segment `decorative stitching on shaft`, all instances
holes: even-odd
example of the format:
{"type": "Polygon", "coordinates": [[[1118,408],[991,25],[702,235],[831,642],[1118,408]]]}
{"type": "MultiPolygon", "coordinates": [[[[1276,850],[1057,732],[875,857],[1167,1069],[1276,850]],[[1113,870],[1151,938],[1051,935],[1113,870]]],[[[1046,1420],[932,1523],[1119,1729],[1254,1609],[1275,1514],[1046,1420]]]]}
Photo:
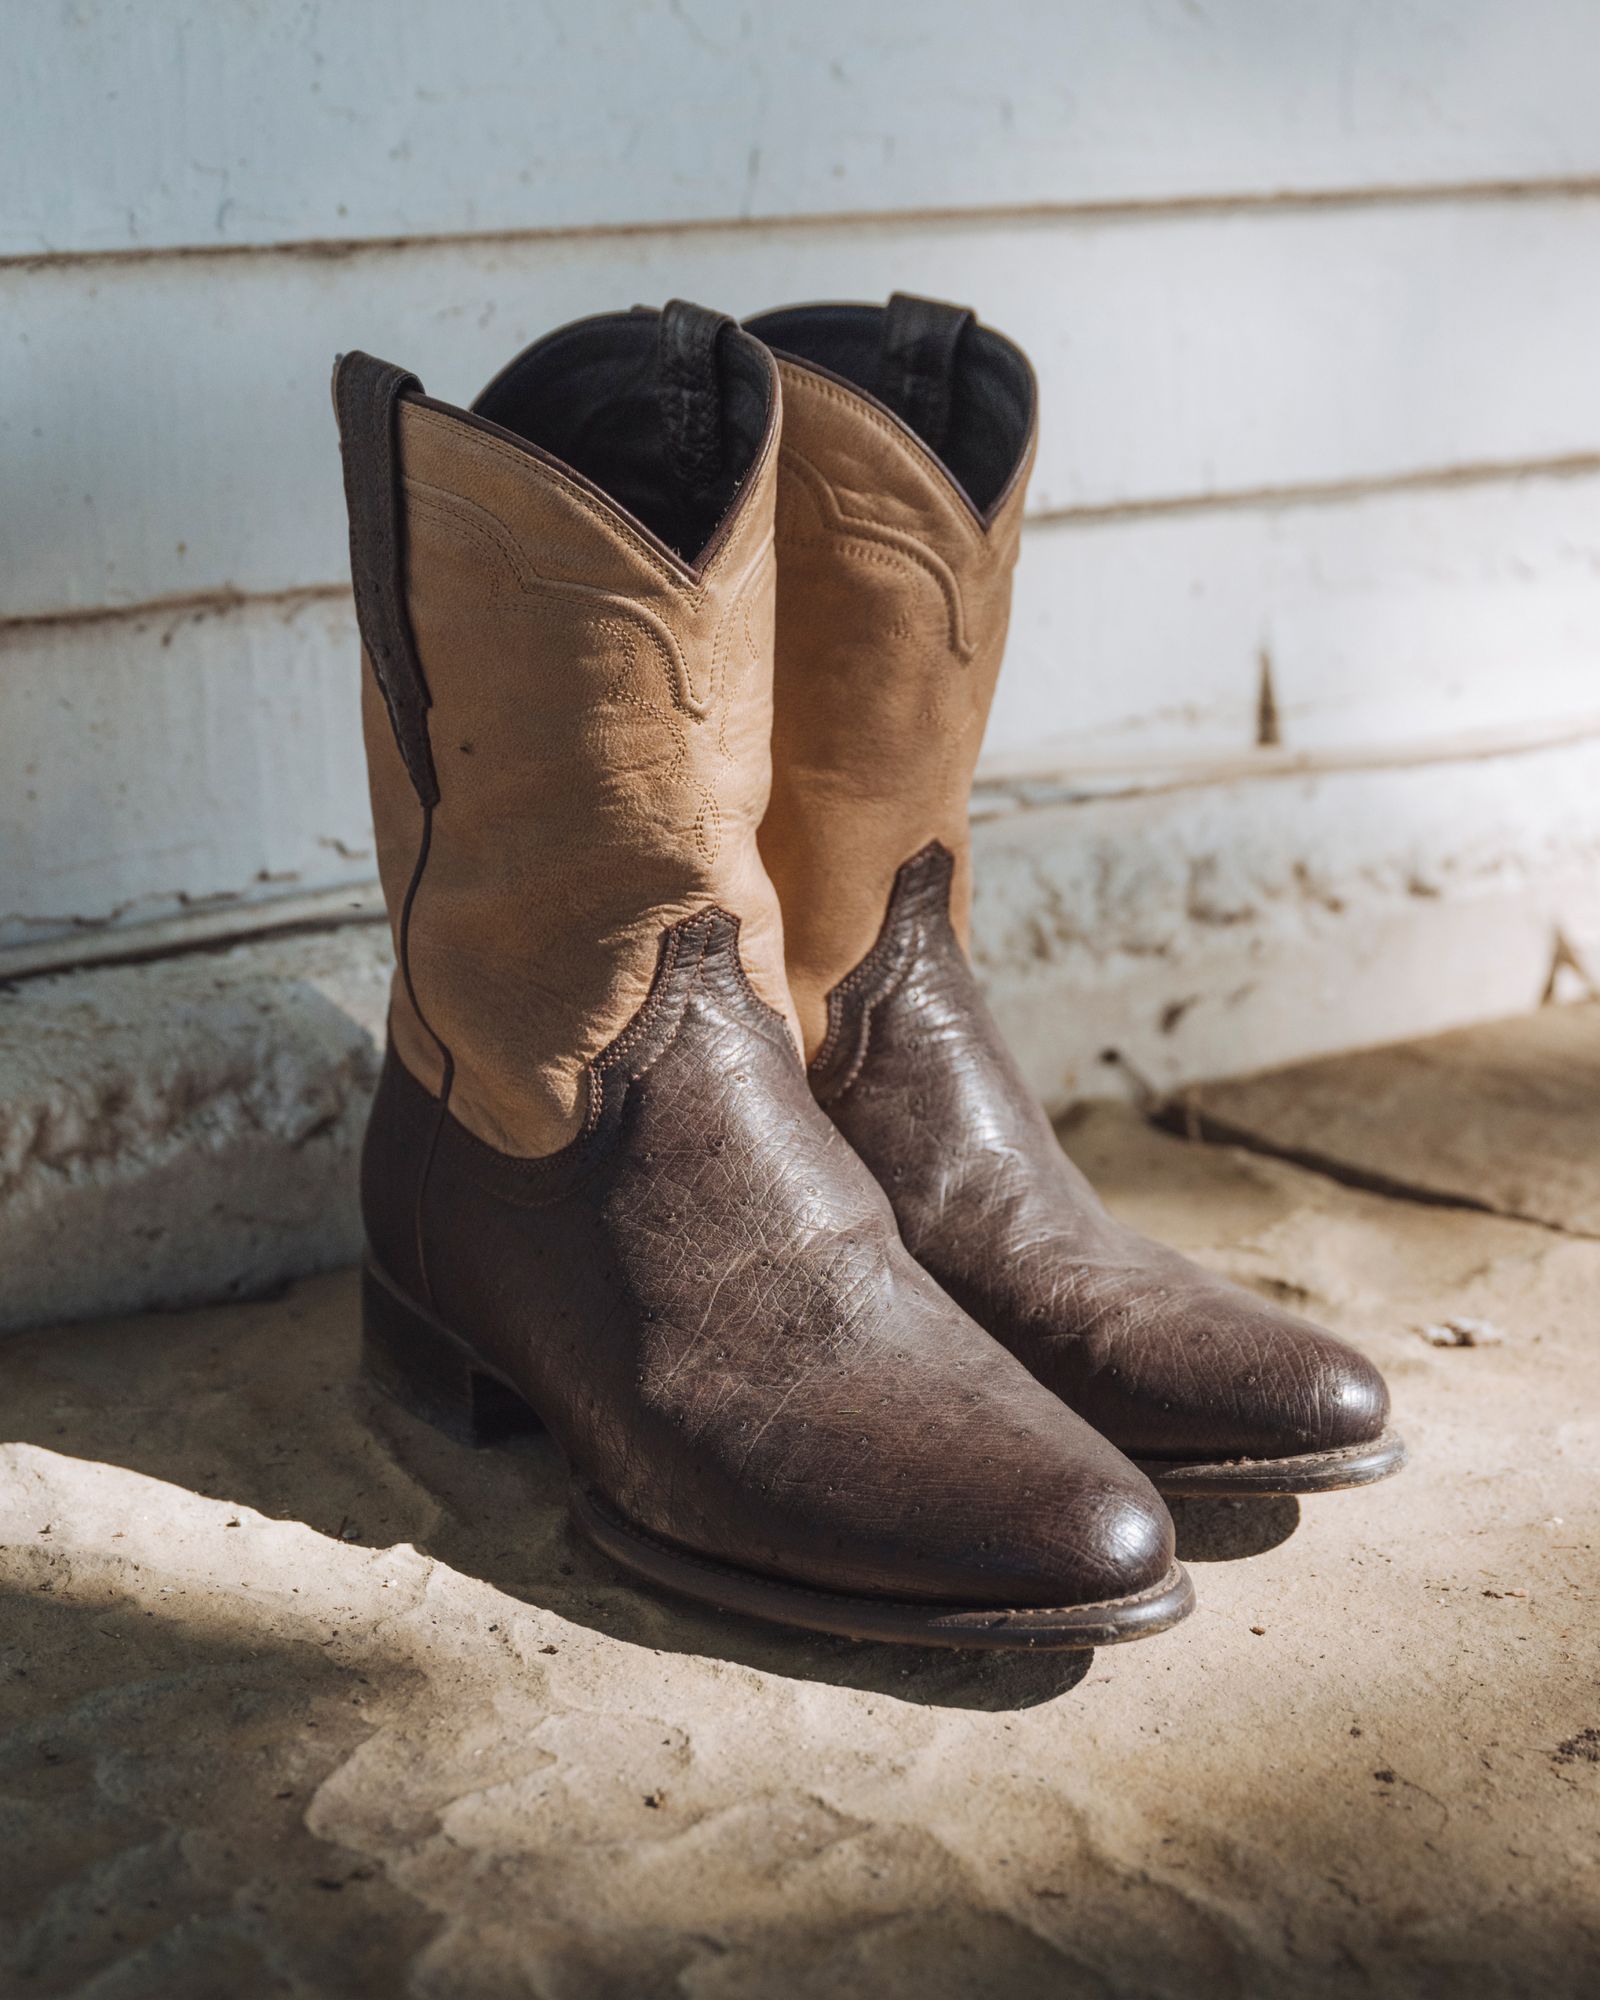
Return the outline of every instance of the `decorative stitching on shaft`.
{"type": "Polygon", "coordinates": [[[955,857],[942,842],[932,840],[898,868],[878,937],[866,956],[827,995],[827,1032],[808,1068],[815,1096],[824,1104],[836,1102],[851,1089],[861,1073],[869,1051],[874,1013],[905,978],[914,962],[928,897],[938,896],[946,920],[955,857]],[[847,1040],[854,1042],[846,1060],[847,1040]]]}

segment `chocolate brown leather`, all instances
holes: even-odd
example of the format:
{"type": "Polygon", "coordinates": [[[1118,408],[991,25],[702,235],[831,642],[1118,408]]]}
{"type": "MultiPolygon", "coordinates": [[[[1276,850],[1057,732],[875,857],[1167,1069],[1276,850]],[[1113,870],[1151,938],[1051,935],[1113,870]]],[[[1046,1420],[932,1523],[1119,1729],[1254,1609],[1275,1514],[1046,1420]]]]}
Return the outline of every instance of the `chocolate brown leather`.
{"type": "Polygon", "coordinates": [[[884,1196],[813,1102],[784,1021],[753,993],[740,966],[737,922],[713,908],[667,930],[652,996],[623,1039],[596,1063],[593,1125],[558,1154],[517,1160],[482,1144],[389,1056],[364,1153],[363,1196],[372,1253],[394,1283],[420,1298],[521,1393],[557,1438],[576,1478],[649,1534],[714,1560],[832,1590],[965,1604],[1050,1605],[1118,1596],[1160,1580],[1172,1563],[1167,1517],[1139,1474],[974,1326],[904,1251],[884,1196]],[[408,1219],[420,1207],[421,1257],[408,1219]]]}
{"type": "Polygon", "coordinates": [[[778,349],[786,412],[778,509],[777,780],[759,839],[782,902],[790,972],[818,1098],[887,1191],[908,1247],[948,1292],[1048,1385],[1125,1451],[1142,1458],[1182,1461],[1334,1451],[1382,1433],[1389,1402],[1379,1373],[1349,1346],[1115,1223],[1064,1153],[1001,1040],[967,961],[968,798],[999,662],[1034,430],[1030,375],[1017,352],[1008,375],[993,348],[1008,345],[955,309],[922,302],[911,345],[922,376],[941,365],[949,374],[942,403],[922,378],[903,388],[910,301],[890,307],[797,307],[749,323],[778,349]],[[986,484],[975,496],[910,426],[932,410],[986,484]],[[971,442],[980,421],[992,435],[987,456],[971,442]],[[963,385],[967,372],[988,373],[983,395],[963,385]],[[968,409],[965,442],[946,414],[968,409]]]}
{"type": "MultiPolygon", "coordinates": [[[[494,431],[403,386],[392,399],[403,507],[391,546],[403,584],[381,621],[408,621],[424,693],[401,706],[425,726],[432,760],[403,756],[370,657],[405,658],[404,632],[365,631],[373,802],[400,963],[389,1051],[363,1154],[362,1203],[375,1278],[418,1339],[514,1392],[555,1434],[585,1495],[691,1563],[724,1565],[818,1591],[980,1607],[1096,1606],[1173,1583],[1171,1520],[1151,1485],[949,1300],[904,1249],[884,1194],[814,1101],[785,1002],[776,900],[757,853],[771,699],[770,548],[779,388],[766,350],[714,316],[680,308],[592,323],[531,350],[486,395],[494,431]],[[551,429],[657,519],[648,530],[547,453],[551,429]],[[771,406],[757,425],[730,370],[764,369],[771,406]]],[[[364,431],[345,440],[352,480],[392,477],[364,431]]],[[[350,401],[375,409],[380,365],[356,356],[350,401]]],[[[364,499],[352,524],[385,519],[364,499]]]]}
{"type": "Polygon", "coordinates": [[[935,843],[902,866],[874,953],[831,995],[828,1035],[811,1068],[817,1097],[887,1191],[909,1250],[948,1293],[1099,1431],[1139,1459],[1273,1458],[1348,1447],[1382,1434],[1388,1396],[1377,1370],[1346,1344],[1115,1221],[1065,1153],[1001,1039],[949,917],[952,856],[935,843]]]}

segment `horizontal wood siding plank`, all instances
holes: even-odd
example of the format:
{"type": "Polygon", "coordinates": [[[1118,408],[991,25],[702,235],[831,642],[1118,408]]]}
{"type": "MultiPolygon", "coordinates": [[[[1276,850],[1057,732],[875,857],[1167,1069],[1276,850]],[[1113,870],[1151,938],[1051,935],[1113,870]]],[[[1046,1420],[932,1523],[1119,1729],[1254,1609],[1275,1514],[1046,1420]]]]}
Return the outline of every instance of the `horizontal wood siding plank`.
{"type": "Polygon", "coordinates": [[[1213,0],[1211,5],[1108,6],[1098,0],[924,0],[913,10],[817,0],[803,8],[723,0],[533,8],[516,0],[341,0],[340,6],[260,6],[256,0],[38,0],[9,24],[6,171],[0,178],[0,255],[339,240],[717,219],[1060,203],[1588,175],[1600,172],[1600,11],[1572,0],[1421,0],[1375,9],[1365,0],[1213,0]]]}
{"type": "Polygon", "coordinates": [[[266,594],[339,580],[346,563],[342,501],[327,380],[334,351],[359,344],[417,370],[435,394],[463,401],[527,340],[578,314],[682,292],[743,312],[798,297],[879,297],[896,284],[969,300],[1030,349],[1041,376],[1045,428],[1031,504],[1042,512],[1157,505],[1600,453],[1600,285],[1600,197],[1369,210],[1309,210],[1111,222],[956,222],[414,248],[345,258],[189,259],[142,265],[0,273],[0,516],[7,524],[0,619],[78,611],[226,590],[266,594]]]}
{"type": "MultiPolygon", "coordinates": [[[[991,770],[1062,774],[1118,762],[1135,775],[1169,760],[1248,759],[1258,734],[1261,657],[1269,659],[1280,738],[1288,751],[1397,754],[1410,742],[1587,725],[1600,707],[1600,475],[1294,508],[1030,527],[1025,542],[1010,652],[986,752],[991,770]]],[[[356,708],[356,638],[347,599],[338,597],[13,630],[0,640],[0,950],[80,934],[85,956],[103,948],[105,930],[369,883],[374,871],[356,708]]],[[[1286,818],[1298,811],[1293,783],[1274,792],[1286,818]]]]}
{"type": "Polygon", "coordinates": [[[80,932],[87,957],[101,930],[371,880],[376,866],[361,758],[353,610],[339,599],[40,631],[0,642],[0,949],[80,932]]]}
{"type": "Polygon", "coordinates": [[[1386,494],[1311,506],[1245,508],[1098,523],[1032,523],[1024,539],[1010,652],[1000,684],[987,746],[1000,764],[1028,757],[1069,768],[1075,758],[1152,761],[1168,755],[1231,755],[1260,736],[1263,674],[1269,678],[1277,737],[1289,749],[1327,751],[1555,724],[1600,713],[1600,474],[1386,494]]]}

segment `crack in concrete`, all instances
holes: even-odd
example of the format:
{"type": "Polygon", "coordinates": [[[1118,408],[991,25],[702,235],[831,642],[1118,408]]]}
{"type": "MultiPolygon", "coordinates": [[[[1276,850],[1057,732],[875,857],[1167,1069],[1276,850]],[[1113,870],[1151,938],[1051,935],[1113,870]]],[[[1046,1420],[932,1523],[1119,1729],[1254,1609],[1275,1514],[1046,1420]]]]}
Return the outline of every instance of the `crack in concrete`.
{"type": "Polygon", "coordinates": [[[1308,1148],[1274,1142],[1245,1127],[1217,1118],[1185,1096],[1168,1100],[1142,1111],[1147,1121],[1154,1128],[1199,1144],[1230,1148],[1292,1165],[1345,1187],[1414,1205],[1485,1214],[1525,1224],[1574,1241],[1600,1241],[1600,1234],[1455,1190],[1427,1187],[1308,1148]]]}

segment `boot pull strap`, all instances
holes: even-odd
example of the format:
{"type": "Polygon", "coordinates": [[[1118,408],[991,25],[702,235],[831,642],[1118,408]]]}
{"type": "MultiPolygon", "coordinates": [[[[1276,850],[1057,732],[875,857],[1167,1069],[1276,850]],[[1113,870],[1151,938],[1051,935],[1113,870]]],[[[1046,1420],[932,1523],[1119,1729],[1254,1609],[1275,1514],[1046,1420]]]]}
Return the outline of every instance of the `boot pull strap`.
{"type": "Polygon", "coordinates": [[[730,317],[675,298],[659,314],[657,340],[657,387],[668,458],[682,486],[696,495],[708,491],[721,476],[724,460],[722,391],[716,349],[723,332],[734,324],[730,317]]]}
{"type": "Polygon", "coordinates": [[[398,410],[403,394],[422,391],[416,376],[358,351],[337,358],[331,387],[339,429],[349,525],[352,580],[359,631],[381,693],[399,749],[422,806],[431,807],[440,797],[426,721],[431,702],[405,601],[403,505],[398,445],[398,410]]]}
{"type": "Polygon", "coordinates": [[[895,293],[885,309],[880,360],[880,396],[938,455],[944,452],[949,428],[953,377],[958,345],[975,318],[970,310],[913,295],[895,293]]]}

